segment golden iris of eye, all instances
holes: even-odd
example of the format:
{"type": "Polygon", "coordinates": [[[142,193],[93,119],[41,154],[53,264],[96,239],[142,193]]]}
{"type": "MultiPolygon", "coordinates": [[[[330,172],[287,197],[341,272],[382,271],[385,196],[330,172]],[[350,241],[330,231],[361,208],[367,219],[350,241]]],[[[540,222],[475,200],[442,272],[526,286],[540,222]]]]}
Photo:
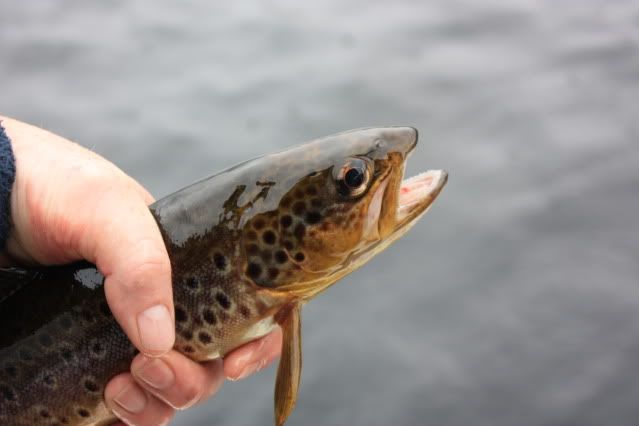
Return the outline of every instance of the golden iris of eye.
{"type": "Polygon", "coordinates": [[[350,160],[345,164],[341,168],[335,177],[338,185],[338,190],[343,196],[352,197],[356,197],[361,195],[366,192],[369,184],[371,175],[370,170],[370,163],[360,158],[355,158],[350,160]]]}

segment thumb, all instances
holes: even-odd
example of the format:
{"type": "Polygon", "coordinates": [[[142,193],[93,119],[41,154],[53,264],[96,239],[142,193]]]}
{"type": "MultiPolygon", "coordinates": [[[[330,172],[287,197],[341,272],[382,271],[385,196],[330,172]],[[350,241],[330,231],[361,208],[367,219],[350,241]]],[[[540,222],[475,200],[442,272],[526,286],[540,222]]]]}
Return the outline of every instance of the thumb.
{"type": "Polygon", "coordinates": [[[143,353],[150,356],[162,355],[172,348],[175,340],[174,311],[172,296],[171,267],[169,258],[156,222],[143,200],[134,195],[107,204],[117,207],[117,211],[101,210],[107,219],[103,227],[94,227],[100,235],[95,235],[95,263],[105,277],[105,292],[108,303],[115,317],[134,345],[143,353]],[[121,212],[128,212],[125,217],[121,212]]]}

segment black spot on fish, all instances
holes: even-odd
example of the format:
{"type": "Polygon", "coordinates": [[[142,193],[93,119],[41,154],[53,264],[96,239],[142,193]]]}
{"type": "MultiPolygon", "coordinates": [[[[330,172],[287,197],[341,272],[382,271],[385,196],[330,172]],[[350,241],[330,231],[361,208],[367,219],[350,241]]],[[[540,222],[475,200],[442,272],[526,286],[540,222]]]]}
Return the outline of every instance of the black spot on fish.
{"type": "Polygon", "coordinates": [[[93,313],[86,309],[83,309],[80,314],[83,320],[90,323],[94,321],[95,320],[95,316],[93,313]]]}
{"type": "Polygon", "coordinates": [[[3,370],[6,375],[12,378],[16,378],[18,374],[18,367],[12,364],[7,364],[9,365],[5,365],[3,370]]]}
{"type": "Polygon", "coordinates": [[[91,393],[97,393],[101,390],[100,389],[97,383],[91,379],[85,379],[84,382],[84,386],[85,390],[91,393]]]}
{"type": "Polygon", "coordinates": [[[217,292],[219,293],[216,293],[215,298],[217,302],[223,309],[228,310],[231,306],[231,302],[227,295],[221,292],[217,292]]]}
{"type": "Polygon", "coordinates": [[[81,408],[77,410],[78,417],[79,416],[83,418],[87,418],[91,415],[89,410],[82,408],[81,408]]]}
{"type": "Polygon", "coordinates": [[[315,208],[320,208],[324,205],[323,204],[320,198],[315,198],[311,200],[311,206],[315,208]]]}
{"type": "Polygon", "coordinates": [[[39,412],[40,417],[48,419],[49,418],[51,418],[51,415],[49,411],[45,409],[41,409],[39,412]]]}
{"type": "Polygon", "coordinates": [[[0,395],[5,401],[12,402],[16,401],[17,397],[14,391],[9,386],[5,385],[0,385],[0,395]]]}
{"type": "Polygon", "coordinates": [[[293,242],[292,242],[288,240],[284,241],[284,247],[288,250],[290,251],[293,250],[294,246],[293,242]]]}
{"type": "Polygon", "coordinates": [[[256,230],[260,230],[264,228],[265,224],[264,220],[262,218],[258,218],[254,221],[253,225],[256,230]]]}
{"type": "Polygon", "coordinates": [[[176,306],[175,309],[175,316],[176,322],[181,323],[187,322],[188,316],[186,312],[182,307],[176,306]]]}
{"type": "Polygon", "coordinates": [[[287,262],[288,258],[287,253],[282,250],[278,250],[275,254],[275,259],[278,263],[282,264],[287,262]]]}
{"type": "Polygon", "coordinates": [[[301,240],[304,238],[306,231],[306,229],[304,225],[300,223],[295,228],[294,233],[295,237],[299,240],[301,240]]]}
{"type": "Polygon", "coordinates": [[[205,322],[206,322],[211,325],[215,325],[217,323],[217,319],[214,313],[211,309],[207,309],[202,312],[202,316],[205,322]]]}
{"type": "Polygon", "coordinates": [[[74,354],[72,349],[67,347],[68,348],[62,348],[62,351],[61,349],[60,354],[62,358],[65,362],[69,362],[73,361],[74,357],[74,354]]]}
{"type": "Polygon", "coordinates": [[[201,332],[198,334],[198,338],[201,343],[206,344],[210,344],[212,341],[212,336],[205,332],[201,332]]]}
{"type": "Polygon", "coordinates": [[[248,264],[247,269],[247,273],[250,278],[254,279],[254,280],[259,278],[262,272],[262,268],[259,264],[252,262],[248,264]]]}
{"type": "Polygon", "coordinates": [[[199,281],[197,278],[193,277],[189,277],[188,279],[187,277],[186,283],[187,287],[188,287],[193,290],[197,290],[199,287],[199,281]]]}
{"type": "Polygon", "coordinates": [[[317,194],[317,189],[315,186],[311,185],[306,189],[306,194],[312,196],[317,194]]]}
{"type": "Polygon", "coordinates": [[[250,309],[247,307],[243,305],[240,305],[238,309],[240,314],[243,318],[248,318],[250,315],[250,309]]]}
{"type": "Polygon", "coordinates": [[[270,280],[274,280],[278,277],[279,273],[279,270],[276,268],[270,268],[268,271],[268,276],[270,280]]]}
{"type": "Polygon", "coordinates": [[[299,201],[295,203],[292,208],[293,213],[297,216],[302,216],[304,213],[306,209],[306,206],[304,202],[303,201],[299,201]]]}
{"type": "Polygon", "coordinates": [[[47,375],[43,378],[44,384],[51,388],[55,388],[56,384],[56,380],[54,376],[52,375],[47,375]]]}
{"type": "Polygon", "coordinates": [[[304,253],[300,252],[299,252],[295,254],[295,260],[298,262],[303,262],[305,260],[305,256],[304,253]]]}
{"type": "Polygon", "coordinates": [[[259,253],[259,249],[258,245],[254,244],[249,244],[246,249],[248,255],[252,255],[253,256],[258,254],[259,253]]]}
{"type": "Polygon", "coordinates": [[[276,236],[274,232],[270,230],[267,230],[262,236],[263,242],[269,245],[271,245],[275,244],[276,240],[276,236]]]}
{"type": "Polygon", "coordinates": [[[91,353],[94,357],[101,358],[105,356],[106,354],[106,348],[102,342],[98,340],[93,340],[90,344],[89,348],[91,353]]]}
{"type": "Polygon", "coordinates": [[[189,345],[186,345],[182,347],[183,351],[183,352],[187,353],[191,353],[195,352],[195,351],[193,347],[189,345]]]}
{"type": "Polygon", "coordinates": [[[321,215],[320,213],[315,211],[312,211],[307,213],[306,218],[306,222],[310,224],[315,224],[321,221],[321,215]]]}
{"type": "Polygon", "coordinates": [[[182,330],[181,329],[180,334],[186,341],[189,341],[193,339],[193,334],[191,330],[182,330]]]}
{"type": "Polygon", "coordinates": [[[281,217],[280,222],[282,228],[287,228],[291,226],[293,221],[291,216],[289,215],[285,215],[281,217]]]}
{"type": "Polygon", "coordinates": [[[99,308],[100,312],[106,317],[111,317],[112,315],[112,314],[107,303],[105,302],[101,302],[99,308]]]}
{"type": "Polygon", "coordinates": [[[225,256],[220,253],[215,253],[213,257],[215,266],[216,266],[218,270],[225,270],[227,265],[227,261],[225,256]]]}

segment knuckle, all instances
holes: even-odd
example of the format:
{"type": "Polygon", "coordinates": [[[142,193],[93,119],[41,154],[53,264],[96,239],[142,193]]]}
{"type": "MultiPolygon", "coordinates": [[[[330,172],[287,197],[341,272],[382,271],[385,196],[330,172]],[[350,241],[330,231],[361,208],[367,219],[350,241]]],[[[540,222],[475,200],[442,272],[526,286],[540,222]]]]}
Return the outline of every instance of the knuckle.
{"type": "MultiPolygon", "coordinates": [[[[122,284],[126,290],[135,292],[139,291],[143,291],[155,286],[158,281],[165,278],[170,278],[171,272],[170,262],[167,253],[157,248],[150,248],[148,243],[142,242],[136,245],[132,250],[132,255],[141,258],[132,264],[124,274],[125,279],[122,284]]],[[[153,246],[158,246],[154,242],[153,246]]]]}
{"type": "Polygon", "coordinates": [[[86,161],[86,159],[81,159],[71,166],[71,170],[78,176],[78,180],[83,182],[83,186],[94,188],[104,189],[120,182],[121,178],[113,167],[108,163],[104,161],[86,161]]]}

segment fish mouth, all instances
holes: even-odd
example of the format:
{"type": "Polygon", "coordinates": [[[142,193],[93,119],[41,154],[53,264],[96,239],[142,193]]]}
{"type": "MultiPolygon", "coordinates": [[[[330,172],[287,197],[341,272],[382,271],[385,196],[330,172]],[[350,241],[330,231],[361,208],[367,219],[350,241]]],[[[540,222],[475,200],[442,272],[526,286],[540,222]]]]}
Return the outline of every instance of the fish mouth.
{"type": "Polygon", "coordinates": [[[404,180],[405,165],[418,144],[419,136],[418,130],[412,127],[398,128],[396,137],[398,141],[396,150],[403,153],[397,163],[397,174],[391,178],[386,192],[385,201],[389,207],[380,217],[379,227],[380,231],[379,235],[383,238],[390,238],[394,240],[404,234],[428,209],[438,196],[448,180],[448,173],[444,170],[429,170],[404,180]]]}
{"type": "Polygon", "coordinates": [[[413,222],[424,214],[437,197],[447,182],[448,178],[448,173],[443,170],[429,170],[410,178],[403,180],[399,189],[398,205],[396,213],[396,218],[397,228],[403,227],[409,223],[413,222]]]}
{"type": "MultiPolygon", "coordinates": [[[[448,181],[448,173],[444,170],[429,170],[404,180],[399,183],[397,202],[397,209],[395,217],[396,224],[395,229],[400,229],[420,218],[428,209],[435,200],[448,181]]],[[[412,130],[413,136],[413,140],[403,156],[407,161],[417,146],[419,138],[419,133],[415,127],[408,127],[412,130]]],[[[406,165],[405,161],[402,170],[402,176],[406,165]]]]}

